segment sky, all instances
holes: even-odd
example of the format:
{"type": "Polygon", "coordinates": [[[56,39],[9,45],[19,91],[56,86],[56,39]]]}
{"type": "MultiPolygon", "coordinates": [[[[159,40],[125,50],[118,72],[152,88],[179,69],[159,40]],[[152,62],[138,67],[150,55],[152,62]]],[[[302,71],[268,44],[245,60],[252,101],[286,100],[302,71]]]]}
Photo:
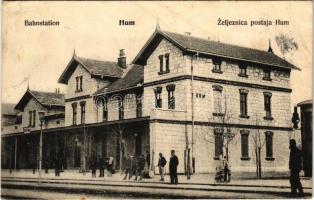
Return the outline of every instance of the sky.
{"type": "Polygon", "coordinates": [[[283,2],[251,2],[247,1],[241,2],[183,2],[179,1],[173,2],[87,2],[82,1],[58,2],[28,2],[10,1],[12,2],[3,2],[2,31],[2,66],[1,70],[2,82],[2,102],[17,103],[25,92],[29,83],[29,89],[54,92],[56,88],[60,88],[61,92],[65,92],[65,85],[56,82],[71,59],[75,48],[76,54],[81,57],[112,61],[116,61],[119,53],[119,49],[125,49],[128,63],[132,61],[154,31],[158,20],[162,30],[180,33],[190,32],[194,36],[257,49],[267,50],[269,38],[270,39],[274,53],[282,57],[274,38],[278,34],[282,33],[294,38],[299,47],[293,54],[284,55],[286,59],[302,70],[291,72],[292,106],[301,101],[312,98],[312,1],[300,2],[295,1],[283,2]],[[253,20],[282,20],[289,21],[289,25],[283,26],[217,26],[219,18],[223,20],[245,20],[249,22],[253,20]],[[24,26],[24,20],[54,20],[60,22],[60,26],[24,26]],[[119,20],[135,21],[135,26],[119,26],[119,20]]]}

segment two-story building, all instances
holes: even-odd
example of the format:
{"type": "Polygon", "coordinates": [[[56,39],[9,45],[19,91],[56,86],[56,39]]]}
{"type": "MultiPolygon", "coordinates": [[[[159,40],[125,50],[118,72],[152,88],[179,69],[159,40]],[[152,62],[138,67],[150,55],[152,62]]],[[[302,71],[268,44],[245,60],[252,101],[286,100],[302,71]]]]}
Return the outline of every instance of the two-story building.
{"type": "MultiPolygon", "coordinates": [[[[170,150],[174,149],[179,159],[179,173],[185,172],[190,164],[194,173],[214,172],[220,155],[227,155],[232,171],[241,171],[256,172],[256,149],[260,146],[263,171],[276,172],[288,172],[289,136],[291,129],[290,95],[292,91],[290,87],[290,71],[298,68],[273,53],[271,47],[266,51],[247,48],[170,32],[162,31],[158,27],[131,63],[126,65],[126,57],[122,49],[116,62],[102,61],[82,58],[74,55],[57,82],[66,84],[66,93],[64,97],[64,126],[60,128],[62,144],[63,166],[67,169],[88,169],[90,159],[114,157],[115,168],[119,169],[123,167],[124,158],[128,155],[137,155],[150,153],[150,169],[155,170],[158,160],[158,152],[163,153],[168,160],[170,156],[170,150]],[[230,136],[228,142],[225,136],[230,136]]],[[[26,100],[21,100],[15,107],[22,110],[26,100]]],[[[44,132],[55,129],[47,127],[44,132]]]]}
{"type": "Polygon", "coordinates": [[[60,127],[64,127],[64,95],[59,93],[58,90],[54,93],[49,92],[35,91],[28,89],[27,90],[20,100],[15,106],[14,109],[18,114],[17,118],[9,125],[3,125],[1,134],[2,138],[2,153],[1,155],[2,167],[14,169],[32,169],[38,167],[39,143],[39,134],[41,130],[44,130],[43,143],[43,152],[44,164],[51,168],[53,167],[54,161],[58,155],[60,158],[63,146],[60,136],[60,127]],[[44,116],[42,120],[40,119],[40,115],[44,116]]]}

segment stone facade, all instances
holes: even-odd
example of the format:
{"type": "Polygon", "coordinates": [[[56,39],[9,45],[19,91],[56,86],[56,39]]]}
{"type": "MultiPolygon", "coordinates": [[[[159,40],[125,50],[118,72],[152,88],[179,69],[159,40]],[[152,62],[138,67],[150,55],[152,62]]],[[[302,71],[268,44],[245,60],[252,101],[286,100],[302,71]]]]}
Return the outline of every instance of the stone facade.
{"type": "MultiPolygon", "coordinates": [[[[151,148],[156,156],[160,151],[169,159],[171,149],[175,149],[180,162],[179,172],[185,172],[185,153],[187,141],[192,155],[195,159],[195,172],[200,173],[214,172],[218,161],[214,160],[215,144],[213,139],[215,123],[233,124],[230,128],[236,135],[229,146],[229,152],[230,164],[235,172],[247,171],[252,172],[256,171],[255,160],[255,148],[252,136],[260,134],[262,141],[265,141],[265,132],[270,131],[274,132],[273,141],[273,154],[274,160],[265,160],[265,144],[262,148],[262,167],[265,172],[279,172],[288,171],[289,150],[288,146],[291,133],[289,130],[291,113],[290,108],[290,93],[277,88],[290,89],[290,72],[286,70],[271,70],[271,81],[263,80],[263,69],[259,66],[247,65],[247,77],[238,76],[240,60],[238,63],[228,60],[223,60],[221,64],[221,73],[212,72],[213,63],[211,58],[193,57],[185,54],[166,39],[162,40],[147,60],[147,64],[144,68],[144,115],[149,116],[153,122],[150,126],[151,148]],[[227,121],[222,122],[221,117],[213,116],[215,99],[213,87],[219,85],[222,89],[222,100],[227,121]],[[241,145],[240,130],[249,130],[249,160],[241,160],[241,145]],[[247,105],[249,118],[240,118],[240,89],[248,90],[247,105]],[[158,56],[169,53],[169,73],[159,74],[159,61],[158,56]],[[168,109],[168,99],[166,87],[169,84],[175,84],[175,110],[168,109]],[[195,78],[193,82],[194,98],[194,114],[195,126],[192,140],[192,93],[191,78],[175,79],[179,77],[191,75],[191,65],[193,65],[193,74],[195,78]],[[266,115],[264,108],[264,92],[271,93],[271,106],[272,120],[264,119],[266,115]],[[162,108],[155,108],[155,94],[153,88],[162,87],[162,108]],[[257,88],[251,85],[257,84],[257,88]]],[[[158,157],[154,157],[154,163],[158,163],[158,157]]]]}

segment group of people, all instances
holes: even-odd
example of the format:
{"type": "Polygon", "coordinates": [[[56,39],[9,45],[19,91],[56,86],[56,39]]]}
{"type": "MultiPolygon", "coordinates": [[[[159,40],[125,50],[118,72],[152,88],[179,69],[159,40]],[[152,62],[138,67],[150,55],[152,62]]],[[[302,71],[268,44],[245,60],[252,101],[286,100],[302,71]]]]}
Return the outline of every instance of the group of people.
{"type": "Polygon", "coordinates": [[[104,159],[99,157],[98,159],[92,158],[91,157],[90,164],[90,168],[92,172],[92,177],[95,178],[96,176],[96,172],[98,168],[99,170],[99,177],[104,177],[105,175],[105,169],[108,173],[108,176],[110,176],[115,173],[114,166],[113,168],[114,161],[113,157],[110,156],[110,157],[104,159]]]}
{"type": "MultiPolygon", "coordinates": [[[[171,150],[171,155],[169,163],[169,167],[170,183],[173,184],[178,184],[177,167],[179,165],[179,161],[177,156],[175,155],[175,151],[173,150],[171,150]]],[[[162,154],[163,153],[159,153],[159,157],[158,164],[159,171],[161,178],[161,179],[159,180],[164,181],[165,167],[165,166],[167,163],[166,159],[165,158],[162,154]]]]}

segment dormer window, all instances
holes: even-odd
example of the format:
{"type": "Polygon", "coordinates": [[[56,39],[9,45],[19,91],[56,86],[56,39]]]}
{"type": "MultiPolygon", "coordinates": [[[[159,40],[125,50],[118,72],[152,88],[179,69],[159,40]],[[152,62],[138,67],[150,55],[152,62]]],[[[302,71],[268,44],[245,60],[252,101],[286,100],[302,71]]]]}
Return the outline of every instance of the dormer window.
{"type": "Polygon", "coordinates": [[[169,59],[170,55],[171,54],[167,53],[163,55],[159,55],[159,59],[160,69],[158,73],[159,75],[163,74],[168,73],[170,72],[169,63],[169,59]]]}
{"type": "Polygon", "coordinates": [[[243,64],[240,64],[239,67],[239,74],[237,74],[241,77],[248,77],[247,72],[247,65],[243,64]]]}
{"type": "Polygon", "coordinates": [[[269,69],[264,69],[263,72],[263,80],[271,81],[272,80],[271,77],[271,70],[269,69]]]}
{"type": "Polygon", "coordinates": [[[215,73],[222,73],[221,69],[221,65],[222,61],[221,59],[215,59],[211,60],[213,61],[213,67],[212,72],[215,73]]]}
{"type": "Polygon", "coordinates": [[[83,80],[83,76],[77,76],[76,79],[76,92],[81,92],[82,90],[82,86],[83,82],[82,84],[83,80]]]}

